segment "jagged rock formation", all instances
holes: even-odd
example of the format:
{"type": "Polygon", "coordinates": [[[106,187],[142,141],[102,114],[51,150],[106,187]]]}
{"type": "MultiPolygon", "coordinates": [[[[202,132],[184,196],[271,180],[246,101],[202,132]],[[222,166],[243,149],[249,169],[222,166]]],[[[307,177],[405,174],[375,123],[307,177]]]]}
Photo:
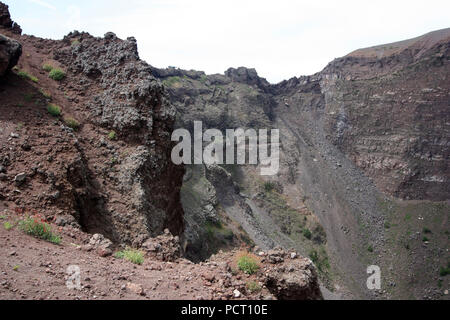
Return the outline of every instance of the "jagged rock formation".
{"type": "MultiPolygon", "coordinates": [[[[37,208],[48,218],[61,220],[60,216],[71,215],[82,229],[91,233],[99,233],[116,242],[140,246],[150,237],[159,236],[167,227],[173,235],[181,235],[184,229],[183,212],[178,198],[184,172],[183,167],[173,165],[170,158],[172,146],[170,138],[173,127],[175,111],[166,98],[162,85],[151,74],[149,65],[139,59],[135,39],[120,40],[111,33],[102,38],[96,38],[84,33],[73,32],[60,41],[45,40],[30,36],[19,36],[10,29],[4,28],[0,31],[21,42],[25,53],[18,64],[18,68],[33,77],[33,81],[10,74],[1,89],[2,121],[0,162],[3,168],[0,192],[5,202],[25,208],[37,208]],[[45,64],[65,70],[65,78],[60,81],[53,81],[41,67],[45,64]],[[53,118],[46,110],[49,103],[60,106],[63,115],[53,118]],[[23,177],[19,185],[13,178],[22,173],[23,177]],[[71,121],[79,124],[71,129],[67,123],[71,121]]],[[[10,25],[4,13],[2,20],[6,25],[10,25]]]]}
{"type": "MultiPolygon", "coordinates": [[[[448,105],[449,97],[449,30],[446,29],[405,42],[361,50],[334,61],[317,75],[295,78],[273,85],[258,76],[255,70],[246,68],[230,69],[223,75],[206,75],[202,72],[177,69],[152,69],[153,74],[161,79],[168,88],[170,98],[177,110],[177,127],[192,129],[193,120],[202,121],[207,128],[279,128],[281,132],[281,172],[268,181],[260,178],[255,168],[224,166],[232,177],[231,185],[222,178],[214,185],[214,175],[208,177],[207,170],[197,170],[197,179],[204,178],[214,186],[219,199],[216,207],[224,209],[227,216],[238,221],[258,245],[268,249],[277,245],[293,247],[305,255],[313,254],[322,268],[326,269],[327,257],[320,255],[326,245],[332,264],[345,270],[346,275],[334,270],[346,283],[359,283],[351,289],[358,296],[373,296],[365,286],[365,264],[383,264],[383,258],[369,259],[365,257],[368,247],[386,251],[385,226],[390,217],[386,212],[386,196],[404,199],[443,201],[450,198],[448,105]],[[305,229],[314,229],[313,235],[323,233],[314,223],[314,219],[319,219],[326,232],[326,237],[318,237],[320,246],[312,245],[301,236],[305,229]],[[282,190],[266,193],[262,187],[267,182],[282,185],[282,190]],[[295,219],[309,217],[305,226],[295,219]],[[232,184],[240,186],[236,192],[232,184]],[[301,225],[300,230],[291,227],[301,225]]],[[[186,215],[192,225],[204,218],[187,210],[186,215]]],[[[197,234],[197,242],[201,242],[202,234],[197,234]]],[[[190,187],[185,184],[188,193],[190,187]]]]}
{"type": "Polygon", "coordinates": [[[11,19],[8,5],[4,4],[5,3],[0,3],[0,26],[7,29],[11,30],[13,33],[21,35],[22,31],[21,27],[11,19]]]}

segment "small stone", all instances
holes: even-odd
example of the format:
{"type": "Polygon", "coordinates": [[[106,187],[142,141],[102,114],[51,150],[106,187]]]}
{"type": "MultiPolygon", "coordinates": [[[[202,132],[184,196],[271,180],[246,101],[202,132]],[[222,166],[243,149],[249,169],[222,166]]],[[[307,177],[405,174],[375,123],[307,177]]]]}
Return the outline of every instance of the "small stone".
{"type": "Polygon", "coordinates": [[[213,282],[215,279],[215,275],[212,273],[205,273],[203,276],[205,280],[209,282],[213,282]]]}
{"type": "Polygon", "coordinates": [[[112,250],[108,248],[101,247],[97,249],[97,254],[101,257],[106,257],[111,256],[113,252],[112,251],[112,250]]]}
{"type": "Polygon", "coordinates": [[[17,186],[19,186],[23,184],[26,180],[27,176],[25,172],[24,174],[23,172],[15,176],[14,180],[17,186]]]}
{"type": "Polygon", "coordinates": [[[233,292],[234,299],[235,298],[240,298],[241,296],[241,292],[239,290],[235,289],[233,292]]]}
{"type": "Polygon", "coordinates": [[[294,252],[290,254],[290,258],[293,260],[297,258],[297,254],[294,252]]]}
{"type": "Polygon", "coordinates": [[[138,284],[131,283],[127,283],[127,289],[134,293],[138,295],[143,296],[145,295],[142,285],[138,284]]]}

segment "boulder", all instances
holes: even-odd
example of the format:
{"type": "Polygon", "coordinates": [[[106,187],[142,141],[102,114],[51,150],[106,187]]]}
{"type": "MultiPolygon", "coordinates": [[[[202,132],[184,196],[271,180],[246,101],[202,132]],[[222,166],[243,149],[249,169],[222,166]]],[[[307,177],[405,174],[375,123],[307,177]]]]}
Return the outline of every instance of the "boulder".
{"type": "MultiPolygon", "coordinates": [[[[97,253],[100,257],[107,257],[111,255],[112,255],[113,244],[112,241],[111,241],[100,234],[94,234],[91,238],[88,246],[86,249],[90,248],[91,249],[95,249],[97,253]]],[[[86,250],[86,251],[90,251],[90,250],[86,250]]]]}
{"type": "Polygon", "coordinates": [[[278,265],[268,270],[265,275],[263,281],[266,286],[274,296],[281,300],[322,300],[323,298],[320,287],[316,270],[312,261],[308,259],[299,259],[295,260],[291,260],[286,263],[278,265]]]}
{"type": "Polygon", "coordinates": [[[22,53],[22,46],[20,43],[1,34],[0,35],[0,77],[2,77],[14,67],[17,63],[22,53]]]}
{"type": "Polygon", "coordinates": [[[141,247],[151,256],[159,260],[172,262],[180,258],[182,252],[180,244],[179,236],[174,236],[166,229],[163,235],[147,240],[141,247]]]}

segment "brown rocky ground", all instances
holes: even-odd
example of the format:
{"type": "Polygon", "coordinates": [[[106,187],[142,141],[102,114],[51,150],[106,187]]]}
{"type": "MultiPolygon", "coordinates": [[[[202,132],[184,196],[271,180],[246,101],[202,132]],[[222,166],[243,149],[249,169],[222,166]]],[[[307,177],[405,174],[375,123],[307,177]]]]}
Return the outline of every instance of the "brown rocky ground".
{"type": "Polygon", "coordinates": [[[304,285],[316,276],[311,261],[283,251],[272,251],[265,253],[258,251],[260,270],[254,275],[247,275],[237,269],[235,260],[244,251],[222,252],[214,256],[207,262],[196,264],[184,259],[176,259],[172,262],[162,261],[149,254],[145,258],[143,265],[135,265],[125,260],[118,259],[112,256],[101,257],[97,251],[89,246],[91,236],[71,226],[59,227],[53,224],[54,231],[62,237],[61,245],[55,245],[24,234],[17,226],[18,221],[24,216],[7,210],[2,213],[1,220],[13,224],[13,229],[0,228],[0,239],[2,244],[0,250],[0,299],[52,299],[56,300],[89,299],[143,299],[206,300],[215,299],[219,300],[266,299],[276,299],[273,293],[280,298],[303,299],[316,299],[322,297],[318,287],[308,287],[304,285]],[[81,273],[81,290],[69,289],[66,285],[69,275],[66,269],[72,265],[80,266],[81,273]]]}

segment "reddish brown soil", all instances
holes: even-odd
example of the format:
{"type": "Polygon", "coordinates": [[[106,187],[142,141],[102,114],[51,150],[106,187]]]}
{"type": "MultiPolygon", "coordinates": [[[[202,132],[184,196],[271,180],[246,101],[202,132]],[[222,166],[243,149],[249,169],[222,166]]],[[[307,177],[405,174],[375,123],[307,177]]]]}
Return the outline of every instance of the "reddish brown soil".
{"type": "MultiPolygon", "coordinates": [[[[188,300],[219,299],[233,299],[233,292],[237,287],[244,294],[240,299],[260,299],[270,295],[266,288],[255,294],[244,291],[248,281],[256,281],[256,276],[248,276],[241,273],[234,275],[228,272],[228,260],[231,266],[235,253],[222,254],[213,262],[198,264],[182,259],[173,263],[156,261],[146,258],[142,265],[135,265],[125,260],[120,260],[113,257],[101,258],[95,251],[87,252],[82,249],[83,244],[89,239],[88,235],[70,227],[65,227],[57,232],[62,235],[62,245],[55,245],[24,234],[17,226],[8,231],[1,225],[0,230],[0,299],[30,299],[75,300],[96,299],[107,300],[111,299],[188,300]],[[78,265],[81,270],[81,290],[70,289],[66,288],[67,268],[71,265],[78,265]],[[135,292],[127,287],[130,283],[141,286],[143,293],[135,292]]],[[[6,221],[16,224],[20,217],[15,214],[6,215],[2,212],[2,224],[6,221]]]]}

